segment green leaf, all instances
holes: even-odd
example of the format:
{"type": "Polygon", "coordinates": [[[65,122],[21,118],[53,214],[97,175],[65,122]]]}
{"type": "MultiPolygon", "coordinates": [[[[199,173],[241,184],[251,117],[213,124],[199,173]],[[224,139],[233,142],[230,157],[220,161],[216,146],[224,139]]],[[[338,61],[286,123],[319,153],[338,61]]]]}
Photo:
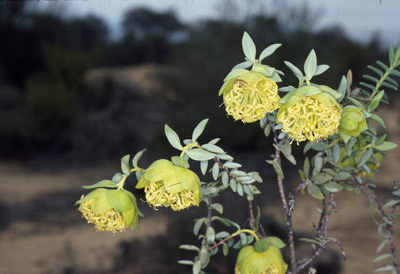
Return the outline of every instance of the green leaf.
{"type": "Polygon", "coordinates": [[[214,163],[212,170],[212,176],[215,181],[218,179],[219,171],[219,165],[216,161],[216,163],[214,163]]]}
{"type": "Polygon", "coordinates": [[[336,143],[333,147],[333,156],[332,154],[334,162],[337,163],[339,159],[340,155],[340,146],[337,144],[336,143]]]}
{"type": "Polygon", "coordinates": [[[199,251],[199,248],[197,246],[184,244],[185,245],[180,245],[179,248],[184,250],[193,251],[199,251]]]}
{"type": "Polygon", "coordinates": [[[378,60],[379,61],[376,61],[377,64],[382,67],[385,71],[389,70],[389,68],[382,62],[378,60]]]}
{"type": "Polygon", "coordinates": [[[384,267],[381,267],[375,270],[375,272],[387,272],[392,271],[390,272],[395,273],[395,270],[393,265],[388,265],[384,267]]]}
{"type": "Polygon", "coordinates": [[[228,73],[228,74],[224,79],[224,81],[227,81],[233,78],[235,78],[241,75],[246,72],[248,72],[248,70],[244,69],[240,69],[240,68],[238,69],[234,69],[228,73]]]}
{"type": "Polygon", "coordinates": [[[210,226],[210,227],[207,228],[206,233],[207,241],[210,245],[211,244],[215,242],[215,232],[214,228],[210,226]]]}
{"type": "Polygon", "coordinates": [[[373,147],[378,150],[385,151],[391,150],[397,147],[397,144],[396,144],[392,142],[391,142],[386,141],[381,144],[373,147]]]}
{"type": "Polygon", "coordinates": [[[121,159],[121,169],[123,173],[123,174],[128,175],[130,174],[130,169],[129,162],[130,156],[129,154],[124,156],[121,159]]]}
{"type": "Polygon", "coordinates": [[[374,262],[378,262],[389,258],[392,258],[392,254],[389,253],[381,255],[374,259],[374,262]]]}
{"type": "Polygon", "coordinates": [[[338,88],[338,92],[343,95],[341,97],[341,98],[345,95],[347,87],[347,80],[345,76],[342,76],[341,81],[338,88]]]}
{"type": "Polygon", "coordinates": [[[283,179],[284,179],[284,175],[281,167],[276,158],[275,160],[274,158],[273,163],[273,167],[277,175],[283,179]]]}
{"type": "Polygon", "coordinates": [[[303,80],[304,76],[300,69],[299,69],[294,65],[288,61],[284,61],[285,65],[289,68],[300,81],[303,80]]]}
{"type": "Polygon", "coordinates": [[[374,72],[380,76],[378,77],[382,77],[384,74],[381,70],[373,66],[369,65],[367,67],[374,72]]]}
{"type": "Polygon", "coordinates": [[[388,88],[392,89],[396,91],[398,88],[398,87],[390,83],[386,82],[382,82],[381,85],[388,88]]]}
{"type": "Polygon", "coordinates": [[[330,175],[324,172],[322,172],[318,174],[314,176],[313,175],[313,179],[314,183],[319,185],[322,184],[326,183],[331,180],[332,180],[333,177],[330,175]]]}
{"type": "Polygon", "coordinates": [[[205,144],[201,146],[203,147],[203,148],[209,151],[214,153],[221,154],[225,153],[225,151],[223,149],[216,145],[212,144],[205,144]]]}
{"type": "Polygon", "coordinates": [[[199,232],[201,227],[207,220],[207,218],[202,218],[195,220],[195,225],[194,223],[193,231],[194,235],[196,235],[197,236],[199,232]]]}
{"type": "Polygon", "coordinates": [[[365,109],[364,105],[354,98],[350,97],[347,97],[347,99],[357,106],[361,108],[361,109],[365,109]]]}
{"type": "Polygon", "coordinates": [[[329,65],[321,64],[323,65],[318,65],[316,68],[316,70],[314,74],[314,76],[315,76],[319,75],[323,73],[331,67],[329,65]]]}
{"type": "Polygon", "coordinates": [[[324,183],[323,188],[324,188],[328,191],[332,193],[338,192],[343,190],[343,187],[339,184],[335,182],[329,182],[325,184],[324,183]]]}
{"type": "Polygon", "coordinates": [[[120,182],[123,177],[124,176],[120,173],[118,172],[114,174],[111,180],[115,183],[116,183],[116,184],[120,182]]]}
{"type": "Polygon", "coordinates": [[[222,173],[222,178],[221,176],[222,183],[226,188],[229,184],[229,177],[227,172],[226,171],[222,173]]]}
{"type": "Polygon", "coordinates": [[[233,67],[232,70],[239,69],[244,69],[248,68],[252,66],[252,62],[248,61],[244,61],[244,62],[238,64],[233,67]]]}
{"type": "Polygon", "coordinates": [[[241,184],[237,184],[237,193],[241,196],[243,196],[244,192],[243,191],[243,186],[241,184]]]}
{"type": "Polygon", "coordinates": [[[241,233],[239,234],[240,240],[242,245],[246,245],[247,241],[247,238],[245,233],[241,233]]]}
{"type": "Polygon", "coordinates": [[[314,168],[312,172],[313,176],[314,176],[320,173],[321,170],[323,165],[323,157],[321,153],[318,153],[314,158],[314,168]]]}
{"type": "Polygon", "coordinates": [[[342,171],[338,173],[334,178],[335,180],[340,181],[348,179],[352,177],[352,174],[348,172],[342,171]]]}
{"type": "Polygon", "coordinates": [[[217,203],[213,203],[211,206],[211,208],[218,212],[218,213],[223,214],[223,206],[221,204],[217,203]]]}
{"type": "Polygon", "coordinates": [[[238,163],[230,162],[225,162],[223,165],[224,167],[232,169],[234,168],[238,168],[242,167],[242,165],[238,163]]]}
{"type": "Polygon", "coordinates": [[[201,263],[199,260],[197,261],[193,264],[192,273],[193,274],[200,274],[201,268],[201,263]]]}
{"type": "Polygon", "coordinates": [[[282,44],[278,44],[280,43],[276,44],[273,44],[264,49],[261,53],[259,59],[260,62],[266,58],[267,57],[273,54],[282,44]]]}
{"type": "Polygon", "coordinates": [[[183,148],[180,142],[180,141],[179,137],[175,131],[166,124],[165,123],[164,131],[165,129],[165,134],[170,144],[175,148],[179,150],[182,150],[183,148]]]}
{"type": "Polygon", "coordinates": [[[387,239],[385,239],[385,240],[381,242],[381,243],[378,247],[376,252],[379,253],[385,248],[385,246],[389,244],[391,242],[387,239]]]}
{"type": "Polygon", "coordinates": [[[254,63],[256,58],[256,49],[255,45],[253,41],[247,32],[244,32],[242,39],[242,46],[244,54],[247,58],[250,61],[254,63]]]}
{"type": "Polygon", "coordinates": [[[274,246],[280,249],[284,248],[286,245],[280,238],[273,236],[269,236],[271,237],[267,237],[266,239],[269,244],[274,246]]]}
{"type": "Polygon", "coordinates": [[[198,148],[194,148],[187,151],[186,153],[189,157],[190,158],[197,161],[204,161],[212,159],[216,156],[215,154],[198,148]]]}
{"type": "Polygon", "coordinates": [[[360,160],[357,165],[357,168],[360,168],[366,164],[366,163],[371,157],[373,153],[373,149],[371,148],[370,148],[366,150],[362,155],[360,160]]]}
{"type": "Polygon", "coordinates": [[[236,179],[231,179],[229,182],[229,184],[233,192],[236,192],[237,188],[237,184],[235,180],[236,179]]]}
{"type": "Polygon", "coordinates": [[[368,83],[363,82],[359,82],[360,85],[371,90],[371,91],[375,89],[375,86],[372,85],[368,83]]]}
{"type": "Polygon", "coordinates": [[[390,65],[394,65],[393,64],[395,60],[394,61],[395,57],[394,59],[395,55],[394,50],[391,44],[389,47],[388,55],[390,64],[390,65]]]}
{"type": "Polygon", "coordinates": [[[306,79],[309,80],[313,79],[312,78],[315,74],[317,67],[317,58],[314,49],[313,48],[309,54],[304,64],[304,70],[306,75],[306,79]]]}
{"type": "Polygon", "coordinates": [[[199,252],[199,257],[202,267],[207,266],[208,262],[209,264],[209,259],[210,255],[205,246],[204,245],[201,249],[200,254],[199,252]]]}
{"type": "Polygon", "coordinates": [[[229,251],[229,247],[225,242],[223,245],[223,255],[226,256],[228,255],[229,251]]]}
{"type": "Polygon", "coordinates": [[[82,187],[85,189],[90,189],[106,187],[113,188],[117,188],[117,184],[110,180],[103,180],[91,185],[87,185],[82,187]]]}
{"type": "Polygon", "coordinates": [[[310,183],[307,187],[307,191],[313,198],[321,200],[325,197],[317,185],[310,183]]]}
{"type": "Polygon", "coordinates": [[[304,161],[303,167],[303,171],[306,179],[308,179],[309,178],[310,164],[308,157],[306,157],[304,161]]]}
{"type": "Polygon", "coordinates": [[[204,161],[201,161],[200,166],[201,172],[204,176],[206,174],[208,165],[208,160],[204,161]]]}
{"type": "Polygon", "coordinates": [[[375,84],[379,82],[379,81],[380,80],[375,77],[365,74],[363,75],[362,76],[362,77],[371,81],[375,83],[375,84]]]}
{"type": "Polygon", "coordinates": [[[143,154],[147,149],[144,149],[142,150],[135,154],[135,155],[132,159],[132,165],[134,168],[138,168],[138,162],[142,156],[143,154]]]}
{"type": "Polygon", "coordinates": [[[259,240],[254,243],[253,248],[256,252],[265,252],[263,251],[267,250],[268,246],[270,245],[267,239],[268,238],[264,238],[259,240]]]}
{"type": "Polygon", "coordinates": [[[267,138],[270,134],[271,130],[271,125],[269,124],[267,124],[264,129],[264,134],[267,138]]]}
{"type": "Polygon", "coordinates": [[[195,142],[197,139],[203,132],[209,120],[208,118],[203,120],[195,127],[195,128],[192,134],[192,142],[195,142]]]}
{"type": "Polygon", "coordinates": [[[193,261],[187,260],[180,260],[179,259],[178,264],[187,265],[192,265],[195,263],[193,261]]]}
{"type": "Polygon", "coordinates": [[[370,112],[374,110],[378,107],[381,100],[384,94],[384,91],[383,90],[379,92],[372,100],[369,106],[368,107],[368,111],[370,112]]]}
{"type": "Polygon", "coordinates": [[[378,123],[378,124],[384,128],[386,128],[385,122],[384,122],[382,118],[381,118],[377,115],[375,114],[373,114],[369,117],[374,120],[378,123]]]}
{"type": "Polygon", "coordinates": [[[189,168],[190,166],[187,160],[182,157],[178,156],[175,156],[171,157],[171,160],[174,165],[185,168],[189,168]]]}

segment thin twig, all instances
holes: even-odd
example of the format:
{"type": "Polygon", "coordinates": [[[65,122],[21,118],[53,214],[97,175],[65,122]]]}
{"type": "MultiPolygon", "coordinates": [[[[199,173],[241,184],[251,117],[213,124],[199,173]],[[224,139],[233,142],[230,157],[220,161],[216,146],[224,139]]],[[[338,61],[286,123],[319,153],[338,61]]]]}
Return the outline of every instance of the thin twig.
{"type": "Polygon", "coordinates": [[[330,214],[332,210],[336,210],[336,206],[333,200],[334,196],[335,195],[331,194],[328,200],[324,199],[322,201],[322,209],[318,225],[316,229],[316,237],[321,241],[320,245],[315,248],[313,252],[312,256],[305,261],[301,259],[297,264],[296,273],[298,273],[302,270],[307,268],[316,260],[323,250],[327,248],[329,245],[334,244],[338,245],[341,251],[342,255],[345,260],[347,259],[344,249],[342,245],[338,240],[334,239],[327,239],[328,235],[328,227],[330,214]]]}
{"type": "Polygon", "coordinates": [[[256,226],[255,220],[253,208],[253,205],[252,200],[248,200],[249,207],[250,223],[250,227],[254,230],[256,230],[255,224],[256,226]]]}
{"type": "MultiPolygon", "coordinates": [[[[210,196],[208,199],[208,210],[207,215],[206,230],[206,232],[208,228],[211,227],[212,219],[212,199],[210,196]]],[[[202,246],[206,246],[207,241],[207,237],[204,237],[202,241],[202,246]]]]}
{"type": "MultiPolygon", "coordinates": [[[[291,265],[290,269],[292,273],[296,273],[296,261],[293,230],[291,217],[292,217],[294,202],[293,195],[289,194],[289,202],[287,201],[283,184],[283,179],[281,176],[277,175],[279,191],[282,203],[286,216],[286,224],[288,231],[288,237],[290,252],[290,259],[291,265]]],[[[274,125],[272,125],[273,130],[274,134],[275,154],[275,158],[279,166],[281,166],[280,148],[281,144],[278,140],[277,134],[275,129],[274,131],[274,125]]]]}

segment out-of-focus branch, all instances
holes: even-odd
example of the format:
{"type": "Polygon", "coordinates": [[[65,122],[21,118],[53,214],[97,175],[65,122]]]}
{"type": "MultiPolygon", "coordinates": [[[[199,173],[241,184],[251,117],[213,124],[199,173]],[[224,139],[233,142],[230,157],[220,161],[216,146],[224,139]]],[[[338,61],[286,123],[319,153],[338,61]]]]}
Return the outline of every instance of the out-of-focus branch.
{"type": "Polygon", "coordinates": [[[387,214],[384,210],[382,205],[379,201],[374,191],[369,188],[367,184],[361,184],[356,186],[367,196],[370,202],[371,203],[376,206],[377,211],[382,219],[385,221],[384,226],[383,226],[386,233],[385,239],[389,240],[390,246],[390,251],[392,255],[392,261],[394,269],[396,274],[400,274],[400,266],[398,262],[397,252],[395,242],[394,244],[393,230],[393,226],[391,222],[386,221],[386,220],[390,220],[393,218],[394,212],[394,208],[392,207],[390,214],[387,214]]]}

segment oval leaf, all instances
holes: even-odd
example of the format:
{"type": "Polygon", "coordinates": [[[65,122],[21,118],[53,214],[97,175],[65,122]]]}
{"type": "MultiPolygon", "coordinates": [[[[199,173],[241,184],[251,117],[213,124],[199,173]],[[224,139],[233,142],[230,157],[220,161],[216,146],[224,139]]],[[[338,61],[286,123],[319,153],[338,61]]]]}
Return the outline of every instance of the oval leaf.
{"type": "Polygon", "coordinates": [[[182,150],[183,148],[180,142],[180,141],[179,137],[175,131],[166,124],[165,125],[165,134],[170,144],[175,148],[179,150],[182,150]]]}

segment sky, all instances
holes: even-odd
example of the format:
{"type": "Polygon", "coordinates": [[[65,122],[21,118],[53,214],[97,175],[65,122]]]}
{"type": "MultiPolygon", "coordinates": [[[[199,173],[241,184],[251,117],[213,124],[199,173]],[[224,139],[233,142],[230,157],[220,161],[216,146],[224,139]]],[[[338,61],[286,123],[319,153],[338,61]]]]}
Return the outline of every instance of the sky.
{"type": "MultiPolygon", "coordinates": [[[[257,1],[253,0],[236,0],[239,6],[239,11],[251,10],[248,6],[253,6],[257,9],[263,8],[266,13],[276,11],[278,2],[296,6],[306,5],[312,9],[318,16],[316,22],[315,31],[330,25],[341,25],[346,31],[351,38],[361,41],[369,41],[371,37],[378,33],[382,38],[381,44],[384,46],[390,43],[394,45],[400,45],[400,0],[261,0],[257,1]],[[253,4],[262,2],[262,8],[253,4]]],[[[215,18],[221,15],[220,0],[72,0],[64,2],[68,13],[73,16],[85,15],[90,13],[103,17],[110,25],[114,35],[118,35],[118,28],[124,12],[134,7],[145,6],[160,11],[171,9],[175,10],[180,19],[186,22],[193,22],[196,20],[204,18],[215,18]]],[[[39,1],[40,5],[44,7],[48,6],[53,1],[39,1]]]]}

